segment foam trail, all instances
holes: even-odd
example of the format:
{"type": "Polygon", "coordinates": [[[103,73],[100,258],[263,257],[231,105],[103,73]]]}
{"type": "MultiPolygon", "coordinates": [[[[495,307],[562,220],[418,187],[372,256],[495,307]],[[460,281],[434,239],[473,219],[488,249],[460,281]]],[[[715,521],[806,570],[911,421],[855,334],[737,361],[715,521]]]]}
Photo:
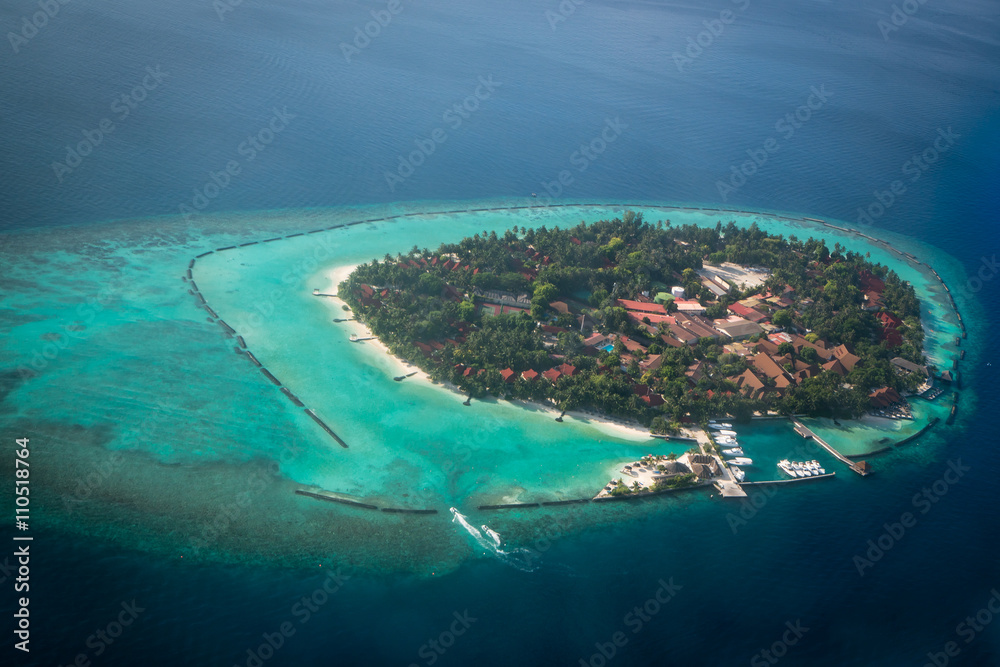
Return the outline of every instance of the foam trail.
{"type": "Polygon", "coordinates": [[[502,544],[502,540],[500,534],[490,528],[486,525],[484,523],[481,527],[483,534],[490,538],[498,549],[502,544]]]}
{"type": "Polygon", "coordinates": [[[455,508],[451,508],[453,515],[453,522],[459,523],[475,540],[486,552],[494,554],[497,558],[506,564],[522,571],[529,572],[535,571],[537,567],[531,565],[531,561],[535,559],[531,554],[530,550],[522,548],[515,548],[508,551],[501,549],[490,537],[484,536],[482,532],[468,522],[466,517],[455,508]]]}
{"type": "Polygon", "coordinates": [[[451,508],[453,515],[453,522],[457,522],[465,528],[476,540],[481,546],[488,547],[491,543],[485,538],[484,538],[480,530],[471,525],[467,520],[465,516],[459,512],[456,508],[451,508]]]}

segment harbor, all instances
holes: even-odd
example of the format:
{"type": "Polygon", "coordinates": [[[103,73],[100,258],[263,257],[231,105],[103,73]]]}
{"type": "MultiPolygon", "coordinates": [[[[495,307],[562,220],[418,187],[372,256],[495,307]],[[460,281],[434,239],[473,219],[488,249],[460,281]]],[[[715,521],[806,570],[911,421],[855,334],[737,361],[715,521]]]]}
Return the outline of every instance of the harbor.
{"type": "Polygon", "coordinates": [[[803,438],[810,439],[815,442],[828,451],[828,452],[855,472],[863,476],[868,476],[871,472],[870,467],[865,460],[856,463],[842,454],[813,432],[813,431],[797,420],[793,420],[795,431],[800,434],[803,438]]]}

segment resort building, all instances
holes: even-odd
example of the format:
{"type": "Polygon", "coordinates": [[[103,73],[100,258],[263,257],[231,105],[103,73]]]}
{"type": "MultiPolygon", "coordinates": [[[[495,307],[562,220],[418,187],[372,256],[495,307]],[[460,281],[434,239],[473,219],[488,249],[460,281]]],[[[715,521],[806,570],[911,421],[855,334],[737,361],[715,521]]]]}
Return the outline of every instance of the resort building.
{"type": "Polygon", "coordinates": [[[733,316],[727,319],[718,319],[713,321],[714,328],[721,332],[733,341],[742,340],[764,331],[761,326],[753,322],[737,316],[733,316]]]}

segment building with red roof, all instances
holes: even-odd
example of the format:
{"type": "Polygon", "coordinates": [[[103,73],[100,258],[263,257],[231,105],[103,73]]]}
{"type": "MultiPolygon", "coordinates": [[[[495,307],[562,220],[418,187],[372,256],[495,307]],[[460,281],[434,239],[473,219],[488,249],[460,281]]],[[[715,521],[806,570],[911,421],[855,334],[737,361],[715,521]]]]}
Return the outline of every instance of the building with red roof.
{"type": "Polygon", "coordinates": [[[553,368],[543,372],[541,375],[554,384],[562,374],[558,368],[553,368]]]}
{"type": "Polygon", "coordinates": [[[652,303],[647,303],[631,300],[617,299],[616,304],[630,311],[666,315],[667,311],[662,304],[652,303]]]}

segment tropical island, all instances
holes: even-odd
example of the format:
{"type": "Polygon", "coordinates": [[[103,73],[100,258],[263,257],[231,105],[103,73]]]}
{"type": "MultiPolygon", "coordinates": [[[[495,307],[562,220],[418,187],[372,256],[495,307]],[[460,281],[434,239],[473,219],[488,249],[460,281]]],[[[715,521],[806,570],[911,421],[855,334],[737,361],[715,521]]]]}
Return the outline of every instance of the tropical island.
{"type": "Polygon", "coordinates": [[[825,416],[843,420],[869,413],[906,417],[906,394],[928,390],[934,371],[926,366],[918,300],[913,287],[891,270],[837,244],[830,250],[822,240],[769,235],[755,224],[747,228],[719,222],[713,228],[644,221],[642,215],[628,211],[618,218],[568,228],[511,228],[501,235],[484,232],[432,250],[413,247],[409,252],[360,265],[338,286],[339,295],[393,354],[418,366],[433,379],[451,383],[471,397],[492,396],[533,400],[567,410],[584,409],[636,420],[658,433],[676,433],[682,425],[726,414],[741,422],[756,414],[825,416]]]}

